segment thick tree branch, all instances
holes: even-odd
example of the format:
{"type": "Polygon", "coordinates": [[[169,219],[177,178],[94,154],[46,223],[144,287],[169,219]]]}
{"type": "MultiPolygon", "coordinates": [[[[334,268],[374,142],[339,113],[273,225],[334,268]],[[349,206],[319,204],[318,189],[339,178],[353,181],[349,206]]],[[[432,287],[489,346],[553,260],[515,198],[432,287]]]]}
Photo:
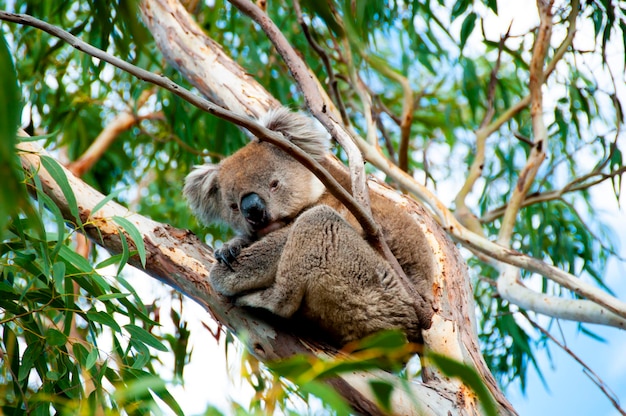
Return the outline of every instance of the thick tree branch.
{"type": "Polygon", "coordinates": [[[626,329],[626,319],[608,311],[594,302],[588,300],[568,299],[538,293],[524,286],[519,279],[519,268],[509,265],[502,265],[503,270],[497,281],[498,293],[510,302],[524,309],[556,318],[589,323],[601,324],[618,328],[626,329]]]}

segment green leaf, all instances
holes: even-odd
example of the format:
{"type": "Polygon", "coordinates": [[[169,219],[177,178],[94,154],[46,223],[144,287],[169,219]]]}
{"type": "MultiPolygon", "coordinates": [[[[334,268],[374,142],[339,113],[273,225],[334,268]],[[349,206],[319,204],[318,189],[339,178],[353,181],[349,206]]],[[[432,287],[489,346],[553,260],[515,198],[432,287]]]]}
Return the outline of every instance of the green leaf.
{"type": "Polygon", "coordinates": [[[371,380],[369,383],[371,388],[375,395],[378,402],[384,410],[391,413],[391,394],[393,393],[394,387],[392,384],[384,381],[371,380]]]}
{"type": "Polygon", "coordinates": [[[93,269],[91,265],[88,260],[68,247],[64,245],[59,249],[59,256],[67,263],[66,266],[71,266],[75,268],[79,273],[89,274],[93,272],[93,269]]]}
{"type": "Polygon", "coordinates": [[[130,293],[109,293],[111,294],[107,294],[96,297],[97,300],[104,302],[114,299],[126,298],[127,297],[131,295],[130,293]]]}
{"type": "Polygon", "coordinates": [[[20,352],[19,345],[16,334],[10,327],[7,323],[3,324],[4,327],[2,340],[5,347],[5,352],[4,359],[8,363],[12,373],[17,374],[19,373],[20,363],[20,352]]]}
{"type": "Polygon", "coordinates": [[[35,361],[40,358],[40,356],[43,350],[42,343],[36,342],[29,345],[26,349],[22,358],[22,364],[19,370],[18,379],[20,382],[26,379],[34,365],[35,361]]]}
{"type": "Polygon", "coordinates": [[[68,204],[68,207],[78,226],[83,225],[79,216],[79,211],[75,195],[70,185],[64,170],[57,161],[50,157],[45,155],[41,155],[40,159],[43,166],[56,182],[59,186],[68,204]]]}
{"type": "Polygon", "coordinates": [[[109,313],[102,311],[96,311],[92,310],[88,311],[86,315],[88,320],[95,322],[105,325],[111,328],[116,332],[122,331],[119,325],[109,313]]]}
{"type": "Polygon", "coordinates": [[[72,345],[72,350],[74,355],[78,362],[81,366],[85,367],[86,361],[88,354],[88,352],[85,346],[80,343],[77,342],[72,345]]]}
{"type": "Polygon", "coordinates": [[[133,338],[143,343],[160,351],[167,352],[168,350],[166,346],[158,340],[155,336],[144,329],[136,325],[132,324],[128,324],[123,327],[131,336],[133,338]]]}
{"type": "Polygon", "coordinates": [[[333,388],[326,384],[317,381],[313,381],[308,383],[301,385],[299,390],[304,393],[312,394],[319,398],[336,412],[337,415],[348,415],[352,414],[352,410],[345,401],[333,388]]]}
{"type": "Polygon", "coordinates": [[[469,0],[457,0],[452,9],[451,16],[453,21],[465,12],[471,3],[471,1],[469,0]]]}
{"type": "Polygon", "coordinates": [[[49,328],[46,332],[45,337],[48,345],[53,346],[60,346],[65,345],[67,341],[67,337],[64,333],[53,328],[49,328]]]}
{"type": "Polygon", "coordinates": [[[122,276],[121,274],[124,267],[127,263],[130,257],[130,250],[128,244],[127,238],[123,232],[119,232],[120,241],[122,245],[122,253],[120,253],[120,259],[119,266],[117,270],[117,274],[118,280],[122,276]]]}
{"type": "Polygon", "coordinates": [[[85,363],[85,368],[86,370],[90,370],[95,364],[98,358],[98,352],[97,348],[92,348],[92,349],[87,356],[85,363]]]}
{"type": "Polygon", "coordinates": [[[388,350],[401,348],[407,344],[406,336],[400,330],[390,330],[386,331],[381,331],[374,334],[370,335],[359,341],[358,350],[378,348],[388,350]]]}
{"type": "Polygon", "coordinates": [[[60,377],[60,375],[58,372],[51,370],[46,373],[46,378],[53,381],[58,381],[60,377]]]}
{"type": "Polygon", "coordinates": [[[267,364],[270,369],[280,375],[287,378],[295,378],[310,370],[312,366],[308,359],[303,355],[297,355],[280,361],[272,362],[267,364]]]}
{"type": "Polygon", "coordinates": [[[118,264],[121,263],[124,257],[123,254],[118,254],[112,256],[107,259],[106,259],[94,266],[95,269],[101,269],[114,264],[118,264]]]}
{"type": "Polygon", "coordinates": [[[135,244],[142,265],[145,269],[146,259],[146,251],[143,239],[141,234],[135,225],[127,219],[119,216],[114,216],[113,220],[123,228],[129,235],[132,239],[135,244]]]}
{"type": "Polygon", "coordinates": [[[119,195],[119,194],[125,190],[124,188],[121,188],[113,192],[108,195],[95,205],[90,214],[93,218],[93,215],[109,202],[119,195]]]}
{"type": "Polygon", "coordinates": [[[477,395],[480,403],[488,416],[497,416],[498,413],[494,399],[484,382],[474,368],[461,362],[455,360],[446,356],[433,353],[428,353],[427,358],[433,362],[446,376],[459,378],[463,383],[473,389],[477,395]]]}
{"type": "Polygon", "coordinates": [[[178,403],[175,399],[169,392],[166,387],[167,386],[163,386],[158,388],[150,388],[162,401],[166,403],[175,414],[180,416],[184,416],[184,412],[178,403]]]}
{"type": "Polygon", "coordinates": [[[64,290],[65,274],[66,268],[65,263],[61,262],[56,262],[52,268],[52,275],[54,283],[55,289],[61,294],[65,294],[64,290]]]}
{"type": "Polygon", "coordinates": [[[473,12],[467,16],[463,22],[461,29],[460,36],[460,50],[463,50],[464,47],[468,38],[471,34],[475,26],[477,15],[473,12]]]}

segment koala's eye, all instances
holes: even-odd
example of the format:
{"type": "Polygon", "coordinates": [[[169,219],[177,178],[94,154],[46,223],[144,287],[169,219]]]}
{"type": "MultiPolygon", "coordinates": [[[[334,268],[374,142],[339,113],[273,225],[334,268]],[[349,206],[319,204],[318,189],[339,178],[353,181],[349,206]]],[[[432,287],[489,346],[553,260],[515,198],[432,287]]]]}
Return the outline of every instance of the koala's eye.
{"type": "Polygon", "coordinates": [[[230,203],[230,209],[235,212],[239,210],[239,208],[237,204],[236,203],[232,203],[231,205],[230,203]]]}
{"type": "Polygon", "coordinates": [[[273,180],[270,184],[270,190],[273,191],[277,189],[279,185],[279,181],[277,180],[273,180]]]}

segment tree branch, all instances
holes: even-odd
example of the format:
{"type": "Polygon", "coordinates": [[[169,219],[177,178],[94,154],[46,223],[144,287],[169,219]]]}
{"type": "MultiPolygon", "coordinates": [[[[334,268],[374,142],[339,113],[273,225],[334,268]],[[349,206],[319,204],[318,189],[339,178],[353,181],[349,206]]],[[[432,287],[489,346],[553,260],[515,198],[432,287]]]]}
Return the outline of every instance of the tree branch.
{"type": "Polygon", "coordinates": [[[320,45],[314,39],[308,26],[304,20],[301,7],[299,0],[294,0],[293,2],[298,21],[309,44],[318,55],[322,61],[328,76],[328,82],[337,107],[345,126],[349,125],[349,121],[341,95],[339,91],[337,80],[328,55],[320,45]]]}
{"type": "MultiPolygon", "coordinates": [[[[571,4],[572,9],[568,18],[569,25],[567,31],[567,35],[555,53],[552,59],[546,68],[544,75],[544,80],[546,80],[552,73],[555,69],[557,64],[562,58],[567,50],[571,47],[576,31],[576,19],[578,16],[579,0],[573,0],[571,4]]],[[[500,128],[505,123],[525,108],[531,103],[531,95],[528,94],[513,106],[508,109],[495,120],[485,128],[485,134],[488,136],[492,134],[500,128]]]]}
{"type": "Polygon", "coordinates": [[[545,157],[545,150],[547,138],[547,131],[543,118],[543,101],[542,88],[545,75],[543,69],[544,63],[551,37],[552,25],[552,6],[553,0],[538,0],[537,4],[541,21],[534,47],[530,68],[531,117],[534,136],[533,146],[526,165],[519,176],[517,184],[513,191],[503,217],[497,241],[502,245],[509,245],[518,213],[522,203],[526,196],[545,157]]]}
{"type": "Polygon", "coordinates": [[[608,311],[594,302],[588,300],[572,299],[567,299],[538,293],[524,286],[519,280],[519,268],[509,265],[503,265],[501,273],[496,282],[498,294],[504,299],[522,308],[556,318],[611,326],[626,330],[626,319],[608,311]]]}

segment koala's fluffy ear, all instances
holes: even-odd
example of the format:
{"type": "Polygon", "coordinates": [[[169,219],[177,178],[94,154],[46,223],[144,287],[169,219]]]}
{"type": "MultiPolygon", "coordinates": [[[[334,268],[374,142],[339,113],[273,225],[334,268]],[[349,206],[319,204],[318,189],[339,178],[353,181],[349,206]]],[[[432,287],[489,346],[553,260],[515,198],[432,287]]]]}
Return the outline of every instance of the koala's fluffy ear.
{"type": "Polygon", "coordinates": [[[279,107],[270,111],[260,119],[260,123],[268,129],[282,133],[286,138],[305,151],[315,159],[321,162],[328,150],[329,142],[327,133],[318,121],[302,113],[297,113],[291,112],[287,107],[279,107]]]}
{"type": "Polygon", "coordinates": [[[201,166],[196,166],[188,175],[185,179],[183,193],[196,217],[200,219],[205,225],[222,219],[222,206],[220,190],[218,179],[219,165],[206,164],[201,166]]]}

